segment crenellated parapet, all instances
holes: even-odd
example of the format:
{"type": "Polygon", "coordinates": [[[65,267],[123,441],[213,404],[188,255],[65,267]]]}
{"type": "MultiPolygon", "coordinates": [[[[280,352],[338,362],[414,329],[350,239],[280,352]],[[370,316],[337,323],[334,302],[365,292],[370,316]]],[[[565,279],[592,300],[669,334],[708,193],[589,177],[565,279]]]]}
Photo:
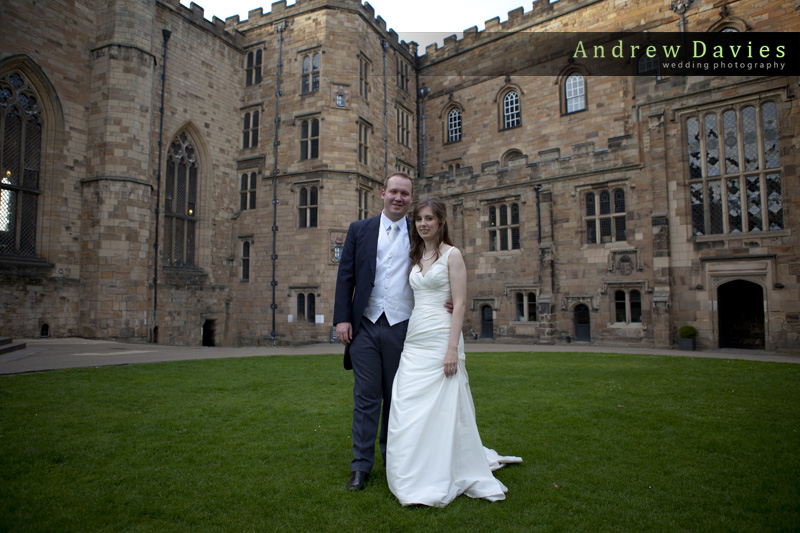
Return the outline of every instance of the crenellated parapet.
{"type": "Polygon", "coordinates": [[[502,162],[495,160],[481,163],[479,169],[469,166],[459,168],[452,175],[446,171],[436,173],[426,178],[416,178],[415,186],[421,195],[459,195],[465,191],[475,191],[486,187],[511,186],[532,182],[570,179],[595,174],[601,175],[638,169],[641,165],[639,159],[638,146],[633,135],[624,135],[607,139],[604,146],[596,147],[594,142],[585,142],[572,145],[562,154],[562,148],[556,148],[540,151],[533,156],[524,155],[502,162]]]}
{"type": "MultiPolygon", "coordinates": [[[[247,19],[241,21],[238,15],[226,17],[225,24],[229,32],[245,32],[262,26],[275,24],[276,22],[323,9],[335,9],[352,12],[359,15],[379,33],[393,48],[409,55],[409,59],[415,55],[417,50],[417,42],[407,43],[401,40],[393,29],[387,27],[386,21],[380,16],[376,16],[374,8],[366,1],[363,5],[360,0],[298,0],[292,5],[287,5],[286,0],[282,0],[271,4],[270,11],[266,12],[261,8],[250,10],[247,19]]],[[[193,9],[196,4],[192,4],[193,9]]]]}
{"type": "Polygon", "coordinates": [[[482,32],[475,26],[464,30],[462,39],[458,39],[455,34],[445,38],[443,47],[439,47],[437,42],[425,47],[425,54],[420,57],[420,66],[423,67],[500,38],[506,33],[521,31],[536,31],[536,27],[547,23],[561,16],[603,0],[558,0],[554,2],[547,0],[533,0],[531,11],[525,12],[523,6],[508,12],[508,19],[500,23],[500,17],[495,17],[485,22],[485,28],[482,32]]]}
{"type": "Polygon", "coordinates": [[[235,28],[229,28],[226,22],[216,16],[210,21],[204,17],[204,8],[193,2],[188,8],[177,0],[158,0],[159,5],[164,6],[185,19],[231,44],[235,46],[241,46],[243,43],[243,36],[236,31],[235,28]]]}

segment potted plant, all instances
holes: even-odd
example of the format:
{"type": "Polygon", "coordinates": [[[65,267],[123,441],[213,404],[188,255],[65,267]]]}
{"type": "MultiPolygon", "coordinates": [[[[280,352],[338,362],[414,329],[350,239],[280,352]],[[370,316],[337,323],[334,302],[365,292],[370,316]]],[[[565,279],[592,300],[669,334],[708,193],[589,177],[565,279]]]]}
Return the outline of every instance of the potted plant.
{"type": "Polygon", "coordinates": [[[678,345],[679,349],[692,351],[695,350],[696,344],[696,339],[698,332],[696,328],[690,325],[685,325],[680,328],[678,334],[678,345]]]}

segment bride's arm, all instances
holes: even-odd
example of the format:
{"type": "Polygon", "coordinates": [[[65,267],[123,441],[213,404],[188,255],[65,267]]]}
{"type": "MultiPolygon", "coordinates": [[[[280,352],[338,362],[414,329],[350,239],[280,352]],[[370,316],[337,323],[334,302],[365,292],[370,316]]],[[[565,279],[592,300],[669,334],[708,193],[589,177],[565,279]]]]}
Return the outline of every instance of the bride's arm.
{"type": "Polygon", "coordinates": [[[449,341],[444,363],[444,372],[448,378],[457,372],[458,348],[461,336],[466,305],[466,268],[460,249],[454,248],[448,258],[448,265],[451,294],[453,305],[449,341]]]}

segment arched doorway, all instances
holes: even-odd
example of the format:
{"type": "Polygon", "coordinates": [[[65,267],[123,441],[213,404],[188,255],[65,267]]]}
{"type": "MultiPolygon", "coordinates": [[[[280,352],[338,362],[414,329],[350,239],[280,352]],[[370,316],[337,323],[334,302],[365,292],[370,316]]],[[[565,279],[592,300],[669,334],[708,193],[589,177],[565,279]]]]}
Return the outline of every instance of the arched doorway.
{"type": "Polygon", "coordinates": [[[765,349],[764,303],[764,293],[762,287],[758,284],[742,280],[734,280],[719,286],[718,293],[719,347],[726,348],[765,349]]]}
{"type": "Polygon", "coordinates": [[[493,312],[492,307],[488,305],[484,305],[481,309],[481,338],[493,338],[493,312]]]}
{"type": "Polygon", "coordinates": [[[579,304],[574,309],[574,318],[575,340],[579,342],[590,342],[591,338],[590,334],[591,328],[589,308],[584,304],[579,304]]]}

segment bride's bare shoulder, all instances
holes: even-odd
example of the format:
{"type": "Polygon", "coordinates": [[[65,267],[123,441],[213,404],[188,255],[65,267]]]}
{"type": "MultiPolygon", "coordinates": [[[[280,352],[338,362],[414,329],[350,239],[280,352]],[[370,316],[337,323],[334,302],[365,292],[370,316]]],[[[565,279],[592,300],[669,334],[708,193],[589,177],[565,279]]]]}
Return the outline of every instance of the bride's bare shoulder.
{"type": "Polygon", "coordinates": [[[461,252],[457,247],[451,246],[451,247],[447,249],[444,253],[448,253],[449,251],[448,263],[449,263],[454,259],[463,261],[463,257],[461,252]]]}

